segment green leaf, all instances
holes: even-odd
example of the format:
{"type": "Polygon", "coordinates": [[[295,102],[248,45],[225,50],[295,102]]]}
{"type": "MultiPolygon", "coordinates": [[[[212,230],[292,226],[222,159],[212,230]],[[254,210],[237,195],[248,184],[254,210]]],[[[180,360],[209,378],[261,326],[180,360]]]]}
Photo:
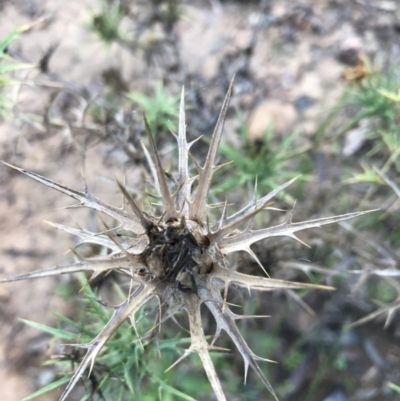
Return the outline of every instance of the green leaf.
{"type": "Polygon", "coordinates": [[[381,95],[397,103],[400,102],[400,92],[397,93],[383,89],[378,89],[377,92],[381,95]]]}
{"type": "Polygon", "coordinates": [[[133,91],[127,95],[128,98],[142,107],[145,112],[148,121],[151,129],[155,134],[160,130],[165,129],[174,131],[176,127],[175,118],[178,111],[179,97],[177,96],[168,96],[165,91],[162,82],[158,82],[154,91],[154,95],[148,96],[142,93],[133,91]]]}
{"type": "Polygon", "coordinates": [[[399,393],[400,393],[400,386],[390,382],[388,382],[386,383],[388,387],[394,390],[399,393]]]}
{"type": "Polygon", "coordinates": [[[76,329],[80,334],[85,334],[91,337],[92,338],[98,334],[94,332],[75,322],[68,318],[63,315],[53,311],[53,315],[57,317],[60,321],[65,323],[76,329]]]}
{"type": "Polygon", "coordinates": [[[76,335],[72,333],[70,333],[62,329],[53,328],[39,323],[23,319],[19,319],[22,321],[26,324],[39,330],[52,335],[57,338],[73,341],[76,337],[76,335]]]}
{"type": "Polygon", "coordinates": [[[0,67],[0,73],[4,73],[17,70],[33,68],[36,65],[32,64],[17,64],[11,65],[7,64],[1,64],[0,67]]]}
{"type": "Polygon", "coordinates": [[[23,401],[27,401],[40,396],[48,392],[56,389],[65,384],[69,382],[70,378],[69,377],[65,377],[51,383],[37,391],[27,397],[23,399],[23,401]]]}
{"type": "Polygon", "coordinates": [[[180,397],[188,401],[197,401],[196,399],[172,387],[167,384],[156,376],[151,376],[152,380],[156,381],[159,385],[160,387],[164,389],[170,393],[180,397]]]}

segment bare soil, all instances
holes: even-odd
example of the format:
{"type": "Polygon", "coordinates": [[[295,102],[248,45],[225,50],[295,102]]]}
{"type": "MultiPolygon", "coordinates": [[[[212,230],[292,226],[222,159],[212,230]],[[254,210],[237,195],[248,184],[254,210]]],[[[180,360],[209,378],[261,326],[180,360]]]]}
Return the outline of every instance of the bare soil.
{"type": "MultiPolygon", "coordinates": [[[[212,0],[182,3],[182,17],[175,23],[171,34],[175,41],[171,44],[157,24],[146,18],[152,9],[144,1],[131,4],[131,16],[123,21],[123,29],[143,28],[138,48],[134,51],[116,42],[107,47],[85,26],[101,5],[96,1],[17,0],[0,2],[0,39],[14,28],[27,23],[34,26],[12,45],[13,54],[24,62],[38,62],[49,47],[57,44],[46,74],[34,71],[25,76],[23,71],[17,75],[25,79],[59,82],[95,97],[103,93],[108,83],[104,72],[117,70],[119,82],[130,90],[152,93],[156,82],[162,79],[169,94],[177,95],[185,83],[188,98],[197,103],[196,109],[189,113],[188,122],[192,138],[210,131],[230,79],[236,73],[235,93],[232,105],[241,108],[249,125],[249,137],[258,140],[267,125],[273,122],[278,140],[284,140],[294,129],[300,133],[296,143],[313,147],[317,126],[337,102],[346,83],[341,76],[361,52],[380,66],[388,65],[400,55],[400,4],[395,1],[356,1],[322,0],[250,2],[212,0]]],[[[87,141],[86,133],[61,129],[45,129],[43,124],[34,124],[23,119],[26,113],[41,114],[52,101],[55,105],[53,113],[74,122],[78,119],[70,113],[72,101],[67,92],[47,86],[24,85],[14,94],[18,106],[14,116],[0,125],[0,159],[35,172],[79,191],[82,187],[82,171],[92,192],[105,202],[117,205],[123,200],[113,183],[113,177],[129,176],[129,185],[136,187],[147,175],[140,163],[143,159],[140,148],[131,145],[137,159],[134,163],[112,137],[87,141]]],[[[98,219],[84,209],[63,209],[72,203],[62,195],[4,166],[0,170],[0,272],[2,277],[67,263],[70,256],[65,253],[76,239],[44,223],[50,221],[67,225],[99,226],[98,219]]],[[[0,374],[1,400],[19,401],[54,378],[54,372],[41,364],[51,352],[48,337],[22,323],[20,318],[51,325],[56,322],[51,310],[73,316],[74,300],[62,300],[55,292],[59,284],[71,282],[72,278],[59,277],[0,285],[0,374]]],[[[380,385],[384,379],[400,382],[399,347],[392,341],[399,338],[399,329],[385,332],[380,324],[360,331],[357,347],[345,351],[355,367],[352,372],[360,390],[380,385]],[[368,350],[368,343],[381,355],[374,360],[368,350]]],[[[319,308],[320,298],[308,300],[318,313],[314,317],[291,305],[287,328],[288,337],[283,339],[279,349],[291,342],[290,333],[297,336],[307,333],[310,326],[329,337],[329,331],[323,320],[336,313],[328,308],[347,308],[344,300],[349,296],[339,292],[327,303],[319,308]]],[[[391,395],[362,396],[355,392],[334,398],[334,394],[347,394],[333,377],[324,381],[325,388],[316,390],[316,401],[396,400],[391,395]]],[[[294,388],[304,389],[317,366],[315,350],[310,347],[306,351],[309,365],[297,370],[297,376],[290,376],[294,388]]],[[[332,152],[329,144],[320,148],[325,157],[326,186],[330,185],[340,167],[330,163],[332,152]]],[[[237,120],[232,112],[227,122],[224,141],[238,145],[237,120]]],[[[310,191],[299,213],[305,214],[321,201],[316,185],[310,185],[310,191]]],[[[304,251],[295,243],[292,253],[299,259],[304,251]]],[[[316,247],[321,239],[311,233],[308,238],[316,247]]],[[[322,204],[325,215],[330,214],[332,203],[322,204]]],[[[41,397],[42,401],[58,399],[56,393],[41,397]]],[[[139,115],[139,108],[130,108],[129,112],[139,115]]],[[[171,164],[167,148],[164,162],[171,164]]],[[[315,180],[320,174],[316,159],[315,180]]],[[[289,395],[286,400],[298,400],[295,395],[289,395]]]]}

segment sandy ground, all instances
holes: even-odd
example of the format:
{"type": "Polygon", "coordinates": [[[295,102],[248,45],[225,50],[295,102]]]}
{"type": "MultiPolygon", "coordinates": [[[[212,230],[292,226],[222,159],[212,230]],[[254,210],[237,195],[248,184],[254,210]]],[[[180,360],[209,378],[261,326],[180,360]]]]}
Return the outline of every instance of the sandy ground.
{"type": "MultiPolygon", "coordinates": [[[[305,138],[314,132],[318,120],[339,97],[344,84],[341,75],[346,66],[338,60],[337,54],[346,47],[377,54],[380,44],[379,31],[392,17],[392,5],[399,12],[396,2],[363,2],[366,6],[337,1],[304,2],[296,8],[290,1],[274,1],[259,36],[250,68],[258,85],[243,93],[238,103],[246,108],[251,135],[256,139],[272,120],[277,132],[284,136],[296,127],[305,138]],[[295,105],[299,99],[309,99],[312,104],[303,110],[295,105]],[[373,22],[365,20],[375,11],[376,17],[373,22]]],[[[45,50],[55,43],[59,44],[50,63],[51,71],[66,81],[89,87],[93,93],[102,89],[101,73],[109,67],[118,67],[131,88],[151,88],[157,78],[157,69],[153,75],[146,73],[142,54],[131,54],[121,46],[113,45],[107,49],[84,26],[91,12],[99,6],[96,1],[25,1],[1,2],[0,21],[0,38],[17,26],[40,21],[14,45],[17,52],[32,63],[38,61],[45,50]]],[[[0,170],[0,272],[2,277],[65,263],[68,259],[64,251],[74,243],[73,238],[45,224],[45,220],[68,225],[94,223],[89,213],[83,210],[56,209],[72,204],[66,197],[3,166],[0,170]]],[[[81,189],[81,169],[91,189],[102,200],[117,205],[121,200],[114,186],[103,181],[127,173],[131,186],[142,178],[142,170],[125,164],[126,156],[118,151],[110,153],[112,145],[103,143],[90,147],[83,153],[74,143],[65,151],[70,139],[67,132],[51,132],[26,124],[20,119],[4,122],[0,127],[0,158],[7,162],[29,169],[72,188],[81,189]]],[[[27,319],[50,325],[55,322],[49,310],[71,313],[71,303],[66,303],[54,294],[56,287],[70,279],[64,277],[0,285],[0,384],[3,401],[18,401],[53,378],[50,372],[39,364],[45,359],[49,345],[45,336],[21,323],[18,319],[27,319]]],[[[221,74],[221,63],[247,46],[260,17],[256,2],[244,7],[238,2],[204,2],[184,6],[184,15],[175,28],[180,44],[181,57],[188,73],[202,75],[204,84],[201,89],[206,99],[210,98],[219,81],[233,74],[236,65],[228,65],[221,74]]],[[[42,110],[51,91],[26,86],[16,95],[20,109],[26,112],[42,110]]],[[[388,41],[380,57],[382,62],[399,54],[399,42],[388,41]]],[[[40,399],[44,401],[56,399],[54,394],[40,399]]],[[[240,57],[232,57],[236,63],[241,63],[240,57]]],[[[176,82],[175,87],[178,92],[181,82],[176,82]]]]}

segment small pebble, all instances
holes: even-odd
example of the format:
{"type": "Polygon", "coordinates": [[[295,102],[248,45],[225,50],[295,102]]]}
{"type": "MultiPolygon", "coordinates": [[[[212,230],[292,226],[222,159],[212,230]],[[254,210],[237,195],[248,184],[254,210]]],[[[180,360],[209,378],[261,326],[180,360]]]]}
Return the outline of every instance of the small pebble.
{"type": "Polygon", "coordinates": [[[348,399],[347,397],[342,390],[335,390],[335,391],[325,398],[324,399],[323,401],[347,401],[348,399]]]}
{"type": "Polygon", "coordinates": [[[304,112],[305,110],[311,106],[312,106],[315,101],[314,99],[309,96],[305,95],[302,95],[295,99],[294,104],[295,109],[300,113],[304,112]]]}
{"type": "Polygon", "coordinates": [[[39,388],[41,388],[52,382],[55,378],[55,374],[53,371],[46,369],[47,370],[42,370],[39,374],[36,380],[36,386],[39,388]]]}

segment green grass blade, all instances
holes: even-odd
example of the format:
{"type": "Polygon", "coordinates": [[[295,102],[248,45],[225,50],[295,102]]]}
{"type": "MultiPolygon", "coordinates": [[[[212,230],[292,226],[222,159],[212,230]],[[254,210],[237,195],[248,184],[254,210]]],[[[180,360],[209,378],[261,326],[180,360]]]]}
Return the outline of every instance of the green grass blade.
{"type": "Polygon", "coordinates": [[[51,383],[37,391],[27,397],[23,399],[23,401],[27,401],[37,397],[41,396],[46,393],[56,389],[69,382],[70,378],[69,377],[65,377],[51,383]]]}
{"type": "Polygon", "coordinates": [[[152,380],[156,381],[159,385],[161,387],[170,393],[175,395],[185,400],[190,401],[196,401],[198,400],[194,398],[170,386],[156,376],[152,376],[152,380]]]}
{"type": "Polygon", "coordinates": [[[392,389],[399,393],[400,393],[400,386],[390,382],[387,382],[387,386],[392,389]]]}
{"type": "Polygon", "coordinates": [[[72,341],[76,339],[76,335],[72,333],[70,333],[62,329],[53,328],[39,323],[23,319],[19,319],[26,324],[39,330],[52,335],[56,338],[72,341]]]}

